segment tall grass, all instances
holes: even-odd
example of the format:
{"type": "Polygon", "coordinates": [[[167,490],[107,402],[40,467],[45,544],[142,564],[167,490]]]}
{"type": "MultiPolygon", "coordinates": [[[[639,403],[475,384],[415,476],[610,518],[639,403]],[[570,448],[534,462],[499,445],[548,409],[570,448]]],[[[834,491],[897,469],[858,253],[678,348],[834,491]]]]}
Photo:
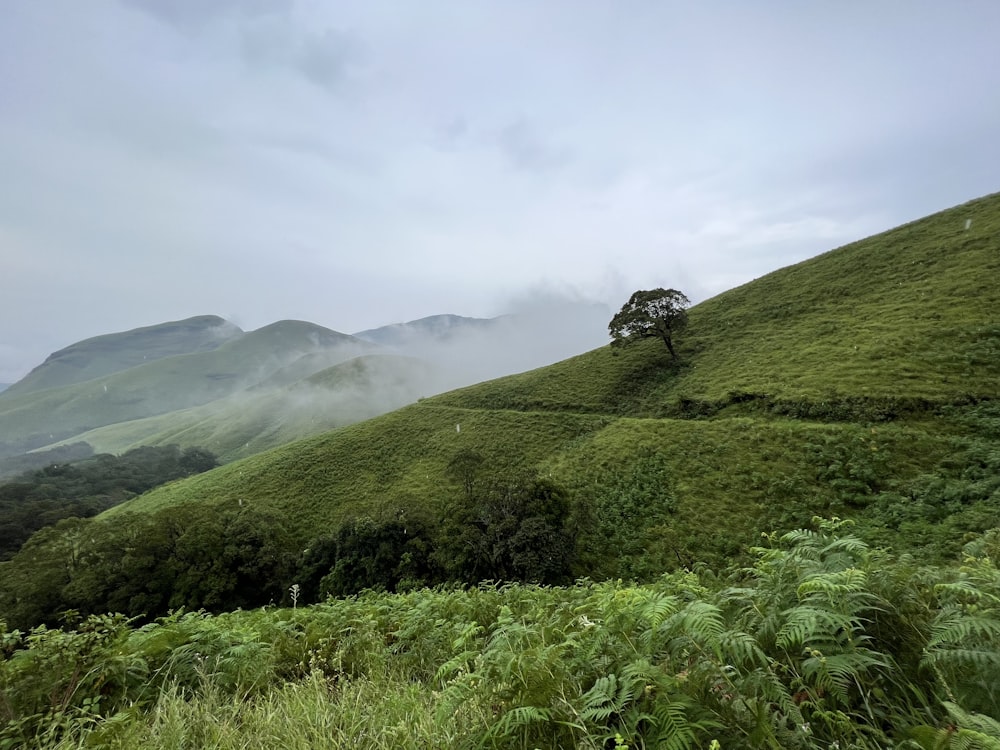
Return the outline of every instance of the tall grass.
{"type": "Polygon", "coordinates": [[[1000,740],[1000,574],[985,550],[995,548],[995,534],[976,541],[960,567],[931,568],[868,547],[838,522],[822,521],[817,527],[766,538],[750,567],[721,575],[708,569],[672,574],[646,586],[583,582],[568,588],[520,586],[425,590],[396,595],[370,594],[297,609],[238,612],[220,616],[174,615],[136,631],[120,620],[93,617],[76,630],[5,634],[0,670],[0,747],[400,747],[761,748],[994,747],[1000,740]]]}

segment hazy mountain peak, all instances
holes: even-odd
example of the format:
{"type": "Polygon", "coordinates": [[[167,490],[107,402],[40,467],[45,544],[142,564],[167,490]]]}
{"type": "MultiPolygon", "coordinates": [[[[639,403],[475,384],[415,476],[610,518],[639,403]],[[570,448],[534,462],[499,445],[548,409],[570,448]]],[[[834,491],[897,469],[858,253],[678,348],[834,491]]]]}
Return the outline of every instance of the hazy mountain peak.
{"type": "Polygon", "coordinates": [[[382,345],[395,346],[410,343],[414,338],[438,340],[444,340],[459,332],[476,331],[484,330],[494,324],[496,319],[488,319],[468,317],[451,314],[440,314],[400,323],[396,323],[355,333],[355,337],[382,345]]]}
{"type": "Polygon", "coordinates": [[[19,394],[77,383],[119,372],[144,363],[175,355],[209,351],[243,335],[243,331],[233,323],[215,315],[202,315],[176,321],[172,321],[84,339],[53,353],[21,380],[8,388],[6,394],[19,394]]]}

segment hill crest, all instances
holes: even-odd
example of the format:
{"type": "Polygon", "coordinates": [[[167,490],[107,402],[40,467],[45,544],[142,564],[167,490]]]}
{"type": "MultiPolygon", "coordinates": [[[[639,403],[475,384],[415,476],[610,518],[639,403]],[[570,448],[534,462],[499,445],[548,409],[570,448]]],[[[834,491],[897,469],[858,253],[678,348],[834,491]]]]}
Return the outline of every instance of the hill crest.
{"type": "Polygon", "coordinates": [[[211,350],[244,334],[238,326],[220,317],[212,315],[202,315],[176,321],[171,321],[93,337],[76,342],[51,354],[19,381],[9,386],[8,395],[21,394],[83,382],[118,372],[165,357],[211,350]]]}

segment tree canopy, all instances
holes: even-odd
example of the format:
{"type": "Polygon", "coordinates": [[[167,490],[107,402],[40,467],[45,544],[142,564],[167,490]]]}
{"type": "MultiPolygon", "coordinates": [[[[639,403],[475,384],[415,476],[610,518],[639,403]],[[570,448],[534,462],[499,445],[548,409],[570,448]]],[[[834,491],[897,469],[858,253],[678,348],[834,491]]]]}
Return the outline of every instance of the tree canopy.
{"type": "Polygon", "coordinates": [[[687,326],[687,308],[690,304],[689,299],[679,290],[658,288],[651,290],[640,290],[633,293],[629,300],[613,318],[609,324],[609,331],[612,338],[612,346],[620,346],[647,338],[658,338],[662,340],[673,358],[678,358],[673,343],[673,337],[687,326]]]}

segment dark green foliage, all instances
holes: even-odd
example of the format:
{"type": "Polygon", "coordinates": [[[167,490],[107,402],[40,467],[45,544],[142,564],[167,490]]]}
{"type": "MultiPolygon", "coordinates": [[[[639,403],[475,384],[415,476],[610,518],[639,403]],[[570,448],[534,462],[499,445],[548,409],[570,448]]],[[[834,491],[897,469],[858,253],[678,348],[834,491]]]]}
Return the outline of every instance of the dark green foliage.
{"type": "Polygon", "coordinates": [[[280,518],[269,512],[237,507],[225,509],[184,506],[151,514],[122,514],[112,524],[93,519],[68,519],[35,534],[14,560],[0,564],[0,611],[9,624],[23,628],[42,623],[53,625],[70,608],[84,615],[115,611],[133,617],[152,618],[179,607],[216,612],[282,601],[293,567],[292,546],[280,518]]]}
{"type": "MultiPolygon", "coordinates": [[[[170,608],[204,609],[217,612],[281,601],[291,568],[290,547],[280,517],[267,511],[257,511],[246,508],[233,510],[227,513],[195,511],[192,518],[171,521],[182,528],[166,566],[173,574],[172,592],[168,603],[170,608]]],[[[169,513],[160,513],[159,517],[162,524],[169,513]]]]}
{"type": "Polygon", "coordinates": [[[470,502],[473,500],[477,477],[481,470],[485,459],[479,453],[469,449],[462,449],[450,460],[447,466],[447,474],[450,479],[460,484],[465,494],[466,500],[470,502]]]}
{"type": "MultiPolygon", "coordinates": [[[[42,468],[54,464],[75,462],[94,456],[94,449],[87,442],[76,442],[33,453],[26,453],[0,458],[0,481],[6,480],[19,474],[42,468]]],[[[0,447],[0,456],[4,455],[3,447],[0,447]]]]}
{"type": "Polygon", "coordinates": [[[693,561],[690,550],[669,532],[671,517],[677,506],[669,465],[663,453],[652,446],[638,448],[634,462],[627,468],[609,472],[592,488],[596,535],[588,544],[598,549],[614,549],[613,569],[602,573],[634,580],[648,580],[668,569],[690,565],[693,561]]]}
{"type": "MultiPolygon", "coordinates": [[[[384,692],[402,685],[437,697],[409,721],[430,719],[446,726],[461,714],[478,718],[456,728],[448,746],[463,748],[585,747],[778,749],[995,747],[1000,738],[1000,575],[990,557],[967,556],[961,567],[929,568],[869,547],[834,519],[782,535],[769,534],[744,570],[675,573],[644,586],[583,582],[565,589],[518,585],[416,591],[394,595],[373,592],[294,610],[241,611],[220,616],[174,614],[138,629],[119,617],[87,617],[58,630],[0,631],[0,747],[51,747],[61,738],[75,746],[178,746],[178,737],[160,735],[154,745],[139,740],[179,704],[216,712],[202,720],[239,728],[243,713],[262,701],[276,700],[291,687],[314,685],[335,714],[353,710],[339,699],[356,685],[372,681],[384,692]]],[[[238,746],[265,746],[247,727],[238,746]]],[[[969,553],[996,543],[984,537],[969,553]]],[[[211,743],[185,732],[188,744],[211,743]]]]}
{"type": "Polygon", "coordinates": [[[570,579],[576,556],[576,544],[572,533],[571,504],[565,490],[545,478],[493,477],[475,487],[471,495],[464,495],[449,506],[442,522],[435,557],[449,579],[474,583],[482,580],[560,583],[570,579]]]}
{"type": "Polygon", "coordinates": [[[920,550],[924,559],[939,561],[953,559],[958,547],[972,535],[984,532],[995,526],[1000,515],[1000,431],[996,427],[1000,403],[986,402],[975,406],[949,409],[947,424],[961,425],[961,432],[950,440],[948,451],[942,455],[937,465],[905,482],[899,482],[868,497],[864,514],[858,518],[859,529],[873,541],[920,550]]]}
{"type": "Polygon", "coordinates": [[[673,289],[658,288],[651,290],[642,290],[634,292],[628,301],[609,323],[609,331],[612,338],[612,346],[620,346],[647,338],[656,338],[663,342],[675,361],[678,357],[674,347],[674,339],[688,324],[687,309],[691,301],[682,293],[673,289]]]}
{"type": "MultiPolygon", "coordinates": [[[[426,584],[434,580],[429,558],[430,548],[429,533],[417,519],[407,519],[404,512],[400,512],[395,520],[377,523],[368,517],[350,522],[341,527],[333,539],[328,541],[319,540],[310,547],[329,551],[328,572],[318,583],[319,596],[340,596],[354,594],[366,589],[394,591],[403,583],[407,587],[426,584]]],[[[307,580],[305,585],[307,592],[314,587],[314,580],[307,580]]]]}
{"type": "Polygon", "coordinates": [[[33,532],[66,517],[90,517],[163,483],[209,470],[218,465],[214,455],[200,448],[180,449],[176,446],[135,448],[119,456],[104,454],[70,464],[55,464],[20,475],[0,484],[0,560],[9,559],[33,532]]]}

